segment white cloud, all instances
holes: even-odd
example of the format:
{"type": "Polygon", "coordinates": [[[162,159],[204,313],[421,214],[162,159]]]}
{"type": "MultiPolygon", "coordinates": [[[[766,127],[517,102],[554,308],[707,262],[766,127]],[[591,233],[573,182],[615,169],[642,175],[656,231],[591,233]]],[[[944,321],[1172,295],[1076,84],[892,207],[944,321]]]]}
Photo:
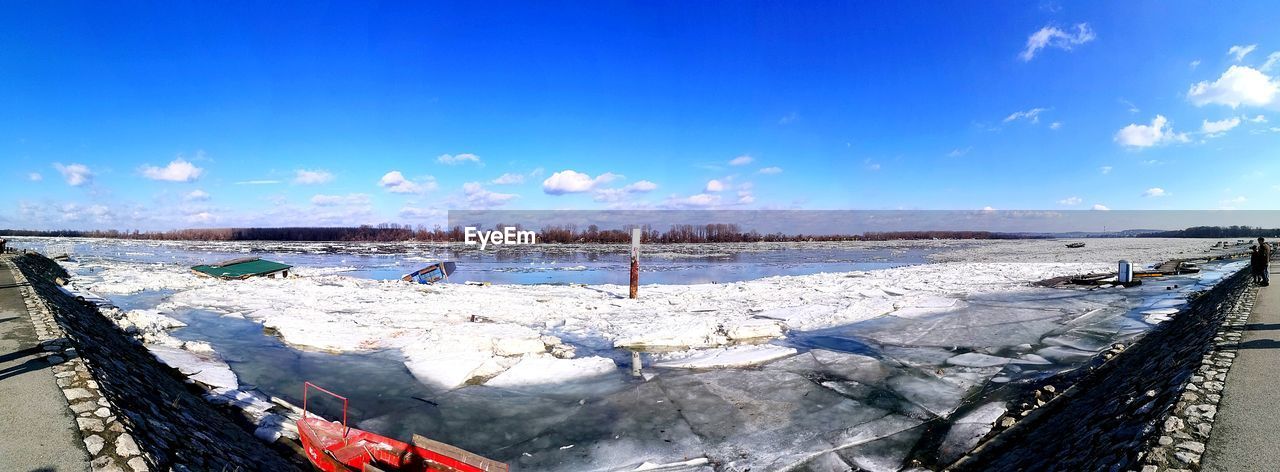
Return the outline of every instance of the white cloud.
{"type": "Polygon", "coordinates": [[[265,185],[278,184],[281,182],[278,180],[250,180],[246,181],[240,181],[233,183],[236,185],[265,185]]]}
{"type": "Polygon", "coordinates": [[[962,149],[958,148],[954,149],[947,154],[948,157],[960,157],[965,155],[969,153],[972,149],[972,147],[967,147],[962,149]]]}
{"type": "Polygon", "coordinates": [[[779,119],[778,123],[781,125],[789,124],[795,122],[799,117],[796,112],[791,112],[779,119]]]}
{"type": "Polygon", "coordinates": [[[300,169],[295,172],[294,184],[322,184],[332,181],[334,178],[333,174],[325,170],[312,170],[300,169]]]}
{"type": "Polygon", "coordinates": [[[992,212],[997,211],[994,207],[988,206],[984,206],[981,210],[981,211],[988,212],[992,212]]]}
{"type": "Polygon", "coordinates": [[[467,162],[480,163],[481,161],[480,157],[474,154],[468,153],[455,154],[457,155],[443,154],[437,157],[437,162],[448,165],[453,165],[465,163],[467,162]]]}
{"type": "Polygon", "coordinates": [[[1240,118],[1236,118],[1232,118],[1216,121],[1203,120],[1202,125],[1202,132],[1210,137],[1215,137],[1223,135],[1226,132],[1238,126],[1241,122],[1240,118]]]}
{"type": "Polygon", "coordinates": [[[643,180],[618,188],[598,189],[593,192],[593,200],[599,202],[617,202],[622,200],[627,194],[646,193],[655,190],[658,186],[652,181],[643,180]]]}
{"type": "Polygon", "coordinates": [[[200,189],[196,189],[184,195],[183,199],[186,201],[206,201],[210,198],[210,194],[200,189]]]}
{"type": "Polygon", "coordinates": [[[493,192],[483,188],[481,184],[477,182],[470,182],[463,185],[463,190],[466,202],[472,208],[488,208],[497,207],[505,204],[518,196],[514,194],[510,194],[493,192]]]}
{"type": "Polygon", "coordinates": [[[1131,124],[1118,131],[1114,136],[1114,140],[1121,145],[1138,148],[1142,148],[1174,142],[1185,142],[1189,141],[1185,133],[1175,133],[1169,125],[1168,121],[1163,115],[1156,115],[1150,125],[1131,124]]]}
{"type": "Polygon", "coordinates": [[[725,185],[718,180],[712,179],[706,183],[705,187],[704,192],[720,192],[725,189],[725,185]]]}
{"type": "Polygon", "coordinates": [[[216,221],[216,216],[207,211],[202,211],[200,212],[192,213],[186,216],[186,221],[190,223],[212,223],[216,221]]]}
{"type": "Polygon", "coordinates": [[[1271,70],[1275,66],[1280,63],[1280,51],[1270,53],[1262,66],[1260,66],[1260,70],[1265,72],[1271,70]]]}
{"type": "Polygon", "coordinates": [[[1006,117],[1003,121],[1003,123],[1009,123],[1018,120],[1026,120],[1034,124],[1038,123],[1040,113],[1048,110],[1045,108],[1033,108],[1028,110],[1015,112],[1006,117]]]}
{"type": "Polygon", "coordinates": [[[1065,31],[1053,26],[1045,26],[1028,37],[1025,47],[1020,56],[1024,61],[1031,61],[1038,51],[1047,47],[1052,47],[1067,50],[1071,50],[1075,46],[1092,41],[1096,36],[1086,22],[1075,25],[1074,30],[1069,29],[1065,31]]]}
{"type": "Polygon", "coordinates": [[[429,176],[417,182],[407,179],[403,175],[400,171],[391,171],[383,175],[377,184],[384,188],[389,192],[403,194],[419,194],[436,189],[437,185],[434,178],[429,176]]]}
{"type": "Polygon", "coordinates": [[[1252,118],[1247,118],[1248,121],[1255,123],[1266,123],[1268,122],[1267,118],[1263,115],[1259,114],[1252,118]]]}
{"type": "Polygon", "coordinates": [[[562,171],[554,173],[543,181],[543,192],[552,195],[559,195],[569,193],[579,193],[591,191],[598,185],[610,182],[618,179],[623,176],[607,172],[593,178],[586,174],[567,169],[562,171]]]}
{"type": "Polygon", "coordinates": [[[1121,98],[1122,99],[1118,99],[1121,104],[1125,105],[1128,112],[1133,113],[1137,113],[1141,110],[1133,103],[1125,99],[1121,98]]]}
{"type": "Polygon", "coordinates": [[[142,173],[147,179],[177,182],[190,182],[198,179],[204,170],[198,167],[193,164],[179,157],[172,161],[166,167],[144,166],[140,169],[142,173]]]}
{"type": "Polygon", "coordinates": [[[1164,197],[1169,195],[1165,190],[1159,187],[1153,187],[1144,191],[1143,194],[1144,197],[1154,197],[1152,198],[1160,197],[1164,197]]]}
{"type": "Polygon", "coordinates": [[[505,173],[490,182],[499,185],[519,184],[524,182],[525,178],[524,174],[509,173],[505,173]]]}
{"type": "Polygon", "coordinates": [[[52,165],[63,177],[66,183],[71,186],[81,186],[92,182],[93,174],[89,168],[85,165],[76,163],[65,165],[58,163],[52,165]]]}
{"type": "Polygon", "coordinates": [[[754,158],[748,155],[741,155],[729,161],[729,165],[734,166],[739,166],[749,164],[754,161],[754,158]]]}
{"type": "Polygon", "coordinates": [[[764,174],[769,175],[782,173],[782,168],[774,166],[762,168],[757,171],[760,174],[764,174]]]}
{"type": "Polygon", "coordinates": [[[719,205],[721,201],[721,196],[712,194],[702,193],[682,198],[672,197],[664,205],[670,208],[704,208],[713,207],[719,205]]]}
{"type": "Polygon", "coordinates": [[[628,185],[623,188],[626,192],[637,193],[649,192],[656,189],[658,185],[650,181],[645,180],[641,180],[628,185]]]}
{"type": "Polygon", "coordinates": [[[754,197],[749,190],[741,190],[737,192],[738,197],[737,204],[749,204],[755,201],[754,197]]]}
{"type": "Polygon", "coordinates": [[[1110,173],[1113,169],[1113,167],[1111,166],[1101,166],[1099,169],[1101,173],[1105,175],[1110,173]]]}
{"type": "Polygon", "coordinates": [[[430,218],[438,218],[446,215],[446,211],[434,208],[424,208],[409,206],[405,206],[399,210],[398,215],[403,218],[421,219],[430,218]]]}
{"type": "Polygon", "coordinates": [[[1224,199],[1219,202],[1221,209],[1232,210],[1236,209],[1236,205],[1244,204],[1249,200],[1243,196],[1237,196],[1233,198],[1224,199]]]}
{"type": "Polygon", "coordinates": [[[1228,49],[1227,54],[1233,56],[1235,61],[1238,62],[1242,61],[1244,57],[1256,49],[1257,45],[1255,43],[1250,45],[1234,45],[1228,49]]]}
{"type": "Polygon", "coordinates": [[[1188,64],[1189,68],[1194,70],[1195,69],[1201,64],[1201,60],[1193,60],[1188,64]]]}
{"type": "Polygon", "coordinates": [[[1280,94],[1280,83],[1258,70],[1245,66],[1233,65],[1214,82],[1202,81],[1191,86],[1187,94],[1189,100],[1197,106],[1208,104],[1221,104],[1236,108],[1242,105],[1255,106],[1266,106],[1275,103],[1277,95],[1280,94]]]}
{"type": "Polygon", "coordinates": [[[361,193],[352,193],[345,195],[332,195],[318,194],[313,196],[310,200],[313,205],[325,207],[340,206],[365,205],[371,204],[371,199],[369,195],[361,193]]]}
{"type": "Polygon", "coordinates": [[[1075,196],[1071,196],[1058,201],[1059,204],[1065,205],[1072,206],[1080,204],[1083,200],[1079,197],[1075,196]]]}
{"type": "Polygon", "coordinates": [[[1063,126],[1063,122],[1055,121],[1050,124],[1049,128],[1053,130],[1057,130],[1061,128],[1063,126]]]}
{"type": "Polygon", "coordinates": [[[44,180],[42,174],[36,172],[32,172],[28,174],[28,180],[31,181],[36,182],[44,180]]]}
{"type": "Polygon", "coordinates": [[[1110,211],[1110,208],[1104,205],[1100,204],[1094,204],[1092,207],[1093,210],[1098,211],[1110,211]]]}

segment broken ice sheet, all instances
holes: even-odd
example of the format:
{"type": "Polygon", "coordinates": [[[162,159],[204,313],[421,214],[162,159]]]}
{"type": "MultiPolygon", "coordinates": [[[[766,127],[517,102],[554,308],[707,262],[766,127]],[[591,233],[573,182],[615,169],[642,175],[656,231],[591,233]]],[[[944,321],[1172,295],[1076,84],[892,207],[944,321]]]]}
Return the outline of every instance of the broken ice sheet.
{"type": "Polygon", "coordinates": [[[953,462],[977,446],[978,442],[989,433],[998,419],[1006,413],[1007,407],[1005,403],[997,401],[984,404],[975,408],[954,421],[950,428],[939,449],[939,458],[942,463],[949,463],[953,462]]]}
{"type": "Polygon", "coordinates": [[[655,367],[698,369],[752,366],[765,363],[781,358],[793,355],[798,351],[793,348],[771,345],[744,345],[724,348],[693,350],[655,355],[655,367]]]}

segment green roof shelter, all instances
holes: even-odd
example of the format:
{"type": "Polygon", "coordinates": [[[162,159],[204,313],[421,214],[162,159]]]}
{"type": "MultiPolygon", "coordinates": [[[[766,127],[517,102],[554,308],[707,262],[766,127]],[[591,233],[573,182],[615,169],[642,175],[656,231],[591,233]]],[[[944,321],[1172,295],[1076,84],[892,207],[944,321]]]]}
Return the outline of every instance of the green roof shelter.
{"type": "Polygon", "coordinates": [[[276,262],[263,260],[256,257],[248,257],[229,260],[207,265],[198,265],[190,268],[195,274],[225,279],[244,279],[249,277],[262,276],[273,278],[277,276],[288,277],[288,271],[292,266],[276,262]]]}

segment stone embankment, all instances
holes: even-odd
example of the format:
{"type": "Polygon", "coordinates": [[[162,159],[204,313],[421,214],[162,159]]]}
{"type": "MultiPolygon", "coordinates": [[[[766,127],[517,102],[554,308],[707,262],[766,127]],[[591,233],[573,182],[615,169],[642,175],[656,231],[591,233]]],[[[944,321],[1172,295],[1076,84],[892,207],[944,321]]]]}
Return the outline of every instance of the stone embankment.
{"type": "Polygon", "coordinates": [[[1186,308],[1130,346],[1118,346],[1100,355],[1066,391],[1035,391],[1034,404],[977,448],[948,469],[960,471],[1027,470],[1046,471],[1156,471],[1195,468],[1201,458],[1229,363],[1234,354],[1227,347],[1239,340],[1238,327],[1248,315],[1254,299],[1243,270],[1208,291],[1199,293],[1186,308]]]}
{"type": "Polygon", "coordinates": [[[152,470],[285,471],[300,469],[294,458],[253,437],[253,427],[233,412],[223,411],[201,398],[201,389],[183,382],[181,374],[160,362],[137,341],[119,330],[95,308],[79,302],[59,289],[54,280],[69,276],[55,262],[37,254],[6,255],[2,263],[9,265],[23,286],[23,293],[38,336],[47,349],[58,350],[54,374],[74,413],[94,470],[142,471],[152,470]]]}

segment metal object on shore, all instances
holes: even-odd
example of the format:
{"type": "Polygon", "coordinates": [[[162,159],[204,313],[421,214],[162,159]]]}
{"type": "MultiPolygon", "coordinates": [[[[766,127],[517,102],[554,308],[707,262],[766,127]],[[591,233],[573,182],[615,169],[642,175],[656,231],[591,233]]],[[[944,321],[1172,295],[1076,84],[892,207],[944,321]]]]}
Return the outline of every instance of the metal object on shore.
{"type": "Polygon", "coordinates": [[[632,229],[631,262],[630,265],[630,282],[629,299],[636,299],[638,296],[638,281],[639,277],[638,266],[639,248],[642,231],[639,227],[632,229]]]}
{"type": "Polygon", "coordinates": [[[1130,283],[1133,279],[1133,269],[1131,263],[1126,260],[1120,260],[1118,266],[1117,282],[1122,283],[1130,283]]]}
{"type": "Polygon", "coordinates": [[[639,351],[632,350],[631,353],[631,375],[634,377],[642,377],[642,364],[641,355],[639,351]]]}

